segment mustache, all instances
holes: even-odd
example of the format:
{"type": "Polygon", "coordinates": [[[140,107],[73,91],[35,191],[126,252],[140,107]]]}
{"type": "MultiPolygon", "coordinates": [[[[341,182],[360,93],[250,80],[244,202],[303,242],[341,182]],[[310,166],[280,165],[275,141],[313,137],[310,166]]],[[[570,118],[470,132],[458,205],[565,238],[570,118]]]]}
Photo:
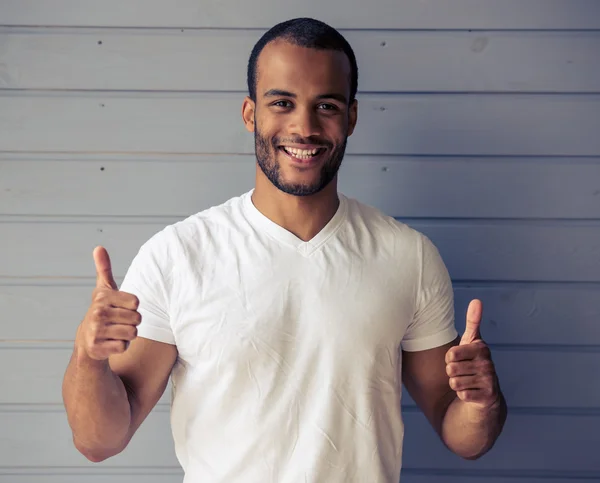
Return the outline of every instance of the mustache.
{"type": "Polygon", "coordinates": [[[307,144],[316,145],[320,147],[330,148],[332,145],[331,143],[325,140],[312,136],[307,138],[298,136],[286,137],[288,138],[274,137],[272,140],[272,144],[275,148],[283,144],[307,144]]]}

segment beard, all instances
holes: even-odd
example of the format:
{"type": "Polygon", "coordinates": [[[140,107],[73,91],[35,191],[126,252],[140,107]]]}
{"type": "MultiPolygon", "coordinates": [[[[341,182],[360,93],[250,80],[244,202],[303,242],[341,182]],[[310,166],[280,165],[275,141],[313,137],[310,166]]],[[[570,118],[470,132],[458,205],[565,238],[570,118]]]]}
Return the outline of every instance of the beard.
{"type": "Polygon", "coordinates": [[[285,182],[281,173],[281,167],[277,157],[279,150],[277,147],[285,143],[306,144],[313,144],[330,149],[332,145],[314,139],[295,137],[285,139],[277,137],[275,137],[270,140],[260,134],[255,121],[255,130],[254,134],[255,142],[255,151],[257,162],[264,174],[276,188],[288,194],[296,196],[308,196],[313,195],[321,191],[334,179],[338,172],[344,156],[347,143],[347,135],[342,144],[330,152],[329,158],[324,161],[318,177],[312,184],[302,183],[291,183],[285,182]]]}

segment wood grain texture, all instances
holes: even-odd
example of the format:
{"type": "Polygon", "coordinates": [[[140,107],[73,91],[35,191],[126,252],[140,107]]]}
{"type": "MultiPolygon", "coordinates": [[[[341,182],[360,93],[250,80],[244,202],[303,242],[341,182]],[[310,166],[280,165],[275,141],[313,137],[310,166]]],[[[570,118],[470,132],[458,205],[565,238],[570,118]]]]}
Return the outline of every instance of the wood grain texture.
{"type": "Polygon", "coordinates": [[[475,298],[481,299],[483,303],[482,335],[487,342],[493,344],[514,344],[531,345],[533,350],[536,345],[578,345],[583,346],[600,344],[600,299],[598,295],[598,287],[581,285],[547,285],[525,284],[502,286],[479,286],[475,284],[454,286],[456,325],[460,333],[464,331],[467,307],[470,301],[475,298]]]}
{"type": "MultiPolygon", "coordinates": [[[[600,95],[449,95],[378,95],[372,94],[359,97],[359,124],[348,142],[348,153],[361,154],[478,155],[590,155],[600,155],[600,95]]],[[[0,145],[4,151],[212,153],[254,153],[254,137],[244,129],[240,114],[243,94],[210,93],[46,93],[42,94],[4,91],[0,96],[0,145]]]]}
{"type": "MultiPolygon", "coordinates": [[[[90,462],[75,449],[66,415],[63,411],[51,411],[47,412],[43,411],[0,412],[0,427],[6,428],[11,438],[0,438],[0,468],[6,466],[26,467],[32,469],[39,467],[74,467],[91,470],[96,464],[90,462]]],[[[132,466],[152,467],[156,468],[167,467],[175,469],[179,466],[175,456],[170,429],[168,412],[154,410],[146,419],[125,451],[106,462],[105,466],[124,468],[132,466]]]]}
{"type": "MultiPolygon", "coordinates": [[[[420,468],[435,470],[506,470],[508,461],[513,472],[542,469],[547,472],[600,472],[600,462],[597,458],[597,448],[600,443],[600,416],[568,416],[512,415],[507,421],[505,432],[492,451],[482,459],[475,461],[463,461],[445,448],[425,419],[420,413],[409,412],[405,414],[406,438],[404,448],[404,465],[405,469],[420,468]]],[[[88,470],[94,466],[74,449],[65,415],[61,412],[0,412],[0,427],[7,428],[13,438],[0,440],[0,466],[26,466],[33,469],[37,467],[76,467],[88,470]],[[43,427],[44,433],[38,430],[43,427]]],[[[115,469],[133,467],[173,468],[177,466],[169,424],[169,413],[164,411],[154,411],[143,424],[127,449],[121,454],[101,464],[115,469]]]]}
{"type": "MultiPolygon", "coordinates": [[[[341,166],[338,189],[346,195],[378,208],[388,215],[403,218],[559,218],[600,219],[600,158],[505,158],[357,156],[348,155],[341,166]]],[[[159,156],[67,156],[0,154],[0,215],[99,216],[183,216],[211,207],[254,187],[255,160],[253,155],[159,156]]]]}
{"type": "Polygon", "coordinates": [[[136,0],[125,2],[113,0],[100,3],[89,0],[59,0],[49,4],[43,0],[3,0],[1,25],[115,26],[154,27],[269,28],[276,23],[293,17],[316,16],[338,28],[427,29],[600,29],[600,7],[595,0],[506,0],[499,2],[492,0],[435,0],[427,2],[415,2],[408,0],[381,0],[367,3],[360,0],[348,0],[341,9],[337,3],[324,3],[317,0],[309,0],[302,2],[267,0],[252,3],[241,0],[210,1],[199,3],[192,0],[179,0],[175,6],[156,0],[136,0]]]}
{"type": "MultiPolygon", "coordinates": [[[[473,284],[469,286],[454,284],[456,325],[461,334],[464,329],[466,310],[469,302],[474,298],[482,299],[484,305],[482,333],[486,341],[491,344],[544,345],[585,346],[590,345],[600,345],[600,300],[597,286],[590,287],[575,285],[561,285],[513,284],[493,286],[473,284]]],[[[70,286],[51,285],[29,286],[0,285],[0,312],[5,323],[0,325],[0,340],[13,341],[19,340],[28,341],[42,340],[53,341],[69,341],[74,339],[75,329],[85,314],[91,299],[92,281],[91,277],[87,284],[83,281],[77,286],[73,280],[70,286]]],[[[61,280],[49,280],[48,283],[61,283],[61,280]]],[[[90,262],[89,270],[94,270],[90,262]]]]}
{"type": "Polygon", "coordinates": [[[553,472],[598,472],[600,468],[600,461],[597,457],[597,449],[600,442],[600,416],[581,416],[531,415],[509,414],[504,431],[491,452],[479,460],[475,461],[462,460],[446,449],[430,427],[424,416],[418,413],[405,416],[406,424],[404,462],[404,468],[424,467],[429,469],[494,470],[504,471],[508,468],[515,472],[522,470],[545,470],[549,475],[553,472]]]}
{"type": "Polygon", "coordinates": [[[76,453],[62,407],[60,387],[76,327],[88,307],[94,274],[91,250],[99,243],[109,248],[119,282],[140,245],[167,224],[242,193],[254,186],[253,136],[244,130],[240,117],[247,57],[254,42],[276,22],[298,16],[316,16],[341,29],[355,50],[359,64],[359,125],[350,140],[339,189],[408,223],[436,242],[454,280],[457,328],[462,332],[467,304],[473,297],[484,300],[483,337],[494,346],[493,355],[511,410],[506,429],[492,452],[477,462],[462,461],[445,449],[408,396],[404,396],[406,431],[402,483],[522,483],[600,481],[600,384],[597,376],[600,354],[600,256],[600,3],[596,0],[393,0],[328,2],[260,0],[178,1],[3,0],[0,4],[0,350],[0,483],[181,483],[183,478],[174,455],[168,418],[169,389],[124,454],[95,466],[76,453]]]}
{"type": "MultiPolygon", "coordinates": [[[[547,222],[441,221],[411,220],[409,225],[431,238],[439,249],[453,280],[488,281],[600,282],[600,258],[596,256],[600,247],[600,227],[597,222],[547,222]]],[[[0,277],[28,277],[31,281],[69,277],[95,277],[95,272],[91,254],[95,246],[104,245],[111,255],[115,276],[122,277],[141,245],[153,235],[175,220],[160,222],[144,222],[125,219],[111,222],[100,220],[82,223],[58,221],[6,222],[0,224],[3,235],[0,239],[0,277]]]]}
{"type": "MultiPolygon", "coordinates": [[[[566,407],[572,412],[578,410],[593,410],[600,407],[600,382],[596,376],[600,362],[600,352],[586,352],[546,350],[503,350],[492,350],[493,357],[505,396],[512,409],[525,408],[555,408],[566,407]]],[[[61,387],[63,376],[71,354],[71,348],[35,347],[25,348],[17,344],[11,347],[6,346],[0,349],[0,386],[6,389],[0,395],[0,404],[62,404],[61,387]],[[19,370],[13,371],[16,366],[19,370]]],[[[402,404],[407,407],[415,407],[414,402],[406,393],[402,404]]],[[[170,388],[168,388],[161,399],[161,404],[168,405],[170,398],[170,388]]]]}
{"type": "MultiPolygon", "coordinates": [[[[101,29],[34,29],[0,28],[0,87],[11,89],[141,90],[196,91],[246,91],[246,69],[250,50],[263,33],[259,30],[101,29]]],[[[352,46],[358,61],[360,92],[600,92],[600,32],[445,31],[429,31],[349,30],[342,32],[352,46]]]]}

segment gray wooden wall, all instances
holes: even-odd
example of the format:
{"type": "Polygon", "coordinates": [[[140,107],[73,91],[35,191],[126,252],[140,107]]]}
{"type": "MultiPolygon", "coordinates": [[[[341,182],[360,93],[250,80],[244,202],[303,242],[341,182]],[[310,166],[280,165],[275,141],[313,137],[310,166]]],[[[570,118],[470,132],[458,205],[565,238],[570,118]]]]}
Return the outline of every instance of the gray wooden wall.
{"type": "Polygon", "coordinates": [[[493,452],[476,462],[465,462],[445,450],[414,405],[406,402],[406,436],[403,483],[540,483],[553,476],[553,483],[600,481],[600,30],[599,0],[354,0],[286,2],[231,0],[128,1],[54,0],[0,0],[0,483],[179,483],[182,476],[173,452],[165,396],[123,455],[94,466],[74,450],[61,401],[61,382],[76,328],[87,307],[94,282],[93,247],[101,243],[110,250],[119,281],[141,243],[163,226],[248,190],[253,184],[253,138],[244,131],[240,116],[248,53],[263,31],[278,21],[297,16],[315,16],[341,29],[355,48],[360,68],[359,123],[341,173],[341,190],[409,223],[429,235],[440,248],[454,280],[458,324],[461,331],[467,302],[474,296],[484,300],[483,334],[491,346],[511,410],[505,431],[493,452]]]}

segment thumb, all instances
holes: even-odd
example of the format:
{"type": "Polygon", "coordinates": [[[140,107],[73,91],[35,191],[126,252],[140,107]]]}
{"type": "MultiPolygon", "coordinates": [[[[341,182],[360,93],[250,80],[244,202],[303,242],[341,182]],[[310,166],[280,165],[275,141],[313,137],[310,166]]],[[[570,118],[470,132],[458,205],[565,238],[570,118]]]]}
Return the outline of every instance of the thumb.
{"type": "Polygon", "coordinates": [[[93,256],[95,264],[97,277],[96,287],[99,288],[103,287],[110,288],[117,290],[117,285],[114,280],[112,272],[111,264],[109,255],[105,248],[101,246],[94,248],[93,256]]]}
{"type": "Polygon", "coordinates": [[[480,328],[482,313],[482,302],[476,299],[471,301],[467,310],[465,330],[460,342],[460,345],[470,344],[476,340],[481,339],[480,328]]]}

